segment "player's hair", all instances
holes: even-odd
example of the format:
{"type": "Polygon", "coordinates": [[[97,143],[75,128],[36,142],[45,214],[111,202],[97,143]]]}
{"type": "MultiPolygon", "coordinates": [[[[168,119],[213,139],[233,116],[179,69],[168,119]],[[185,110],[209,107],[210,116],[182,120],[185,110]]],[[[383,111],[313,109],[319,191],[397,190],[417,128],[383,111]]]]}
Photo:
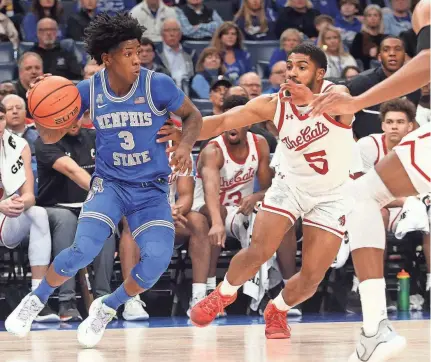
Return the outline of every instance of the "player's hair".
{"type": "Polygon", "coordinates": [[[327,68],[327,58],[323,50],[316,46],[310,42],[305,42],[298,45],[294,48],[292,49],[291,53],[302,54],[309,56],[312,61],[314,62],[318,69],[319,68],[323,68],[326,72],[327,68]]]}
{"type": "Polygon", "coordinates": [[[229,110],[238,106],[242,106],[246,104],[249,100],[248,97],[237,95],[232,95],[227,97],[223,100],[222,111],[225,112],[229,110]]]}
{"type": "Polygon", "coordinates": [[[400,99],[394,99],[386,102],[381,105],[380,110],[380,118],[382,122],[384,121],[387,113],[390,112],[401,112],[406,115],[409,122],[414,122],[416,114],[416,108],[412,102],[405,98],[400,99]]]}
{"type": "Polygon", "coordinates": [[[102,13],[98,15],[93,19],[85,30],[85,37],[84,41],[86,50],[91,57],[94,58],[99,65],[103,64],[102,57],[102,53],[108,53],[120,45],[120,43],[124,41],[137,39],[140,43],[142,35],[146,28],[140,25],[136,19],[126,12],[121,12],[111,16],[107,13],[102,13]]]}
{"type": "Polygon", "coordinates": [[[386,35],[381,41],[379,47],[379,54],[382,50],[382,47],[385,40],[390,39],[395,39],[400,40],[401,43],[403,47],[404,50],[405,48],[405,43],[403,39],[398,36],[392,35],[386,35]]]}

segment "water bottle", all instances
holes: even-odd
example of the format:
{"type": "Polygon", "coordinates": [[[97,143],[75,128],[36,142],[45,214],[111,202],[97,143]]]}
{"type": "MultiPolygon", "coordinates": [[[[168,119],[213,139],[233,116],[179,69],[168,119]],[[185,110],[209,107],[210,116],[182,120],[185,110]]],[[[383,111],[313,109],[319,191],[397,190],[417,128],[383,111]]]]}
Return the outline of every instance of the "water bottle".
{"type": "Polygon", "coordinates": [[[408,272],[407,272],[403,269],[402,271],[397,274],[398,284],[398,310],[401,311],[409,311],[410,309],[410,299],[409,301],[410,293],[410,276],[408,272]]]}

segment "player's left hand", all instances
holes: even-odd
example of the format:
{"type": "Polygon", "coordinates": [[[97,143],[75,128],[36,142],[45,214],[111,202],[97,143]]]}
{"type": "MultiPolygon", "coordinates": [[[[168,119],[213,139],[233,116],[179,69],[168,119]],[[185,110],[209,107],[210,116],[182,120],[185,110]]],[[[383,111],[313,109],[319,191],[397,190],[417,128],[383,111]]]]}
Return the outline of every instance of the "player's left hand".
{"type": "Polygon", "coordinates": [[[165,124],[165,125],[161,127],[157,134],[161,137],[156,140],[157,143],[164,143],[169,141],[173,141],[173,142],[172,146],[167,148],[166,152],[172,152],[176,151],[181,140],[182,135],[182,131],[174,125],[172,124],[165,124]]]}
{"type": "Polygon", "coordinates": [[[252,213],[255,206],[258,200],[255,194],[253,194],[246,197],[242,198],[239,204],[239,209],[238,207],[237,214],[242,212],[243,215],[248,216],[252,213]]]}
{"type": "Polygon", "coordinates": [[[296,105],[305,105],[310,103],[314,99],[314,95],[310,88],[303,84],[298,83],[291,79],[290,79],[285,82],[287,83],[282,84],[280,89],[283,93],[287,90],[291,95],[281,98],[284,102],[288,101],[296,105]]]}
{"type": "Polygon", "coordinates": [[[193,147],[182,143],[179,143],[177,150],[172,153],[172,157],[170,162],[170,166],[174,168],[173,172],[178,172],[182,175],[190,175],[193,169],[192,164],[192,160],[190,156],[193,147]]]}
{"type": "Polygon", "coordinates": [[[323,114],[324,113],[332,115],[341,115],[354,114],[360,110],[360,106],[358,106],[358,102],[356,97],[352,97],[349,93],[328,92],[330,93],[324,93],[320,95],[312,101],[309,105],[311,109],[310,116],[315,117],[323,114]]]}
{"type": "Polygon", "coordinates": [[[171,206],[173,221],[174,219],[174,224],[177,228],[178,227],[186,228],[186,225],[188,221],[181,213],[181,211],[182,205],[176,205],[176,204],[171,206]]]}

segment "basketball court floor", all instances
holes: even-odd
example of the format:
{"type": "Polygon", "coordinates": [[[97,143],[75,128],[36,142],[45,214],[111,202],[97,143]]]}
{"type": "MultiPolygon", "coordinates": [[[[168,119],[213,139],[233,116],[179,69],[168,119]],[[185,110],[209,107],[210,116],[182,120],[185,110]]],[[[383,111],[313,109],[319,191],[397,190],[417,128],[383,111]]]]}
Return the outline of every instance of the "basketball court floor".
{"type": "MultiPolygon", "coordinates": [[[[187,318],[153,318],[145,322],[133,322],[115,321],[110,324],[101,343],[94,349],[81,349],[76,339],[77,323],[67,323],[46,325],[35,324],[32,332],[24,339],[15,338],[4,331],[4,325],[0,323],[0,361],[5,362],[134,362],[142,361],[155,362],[254,362],[345,361],[352,352],[360,329],[360,316],[331,314],[327,315],[308,315],[295,319],[290,319],[293,337],[289,340],[266,340],[264,336],[264,326],[262,317],[229,316],[204,329],[191,326],[187,318]]],[[[393,323],[398,332],[407,338],[408,348],[393,361],[430,362],[430,313],[416,312],[396,315],[393,323]]]]}

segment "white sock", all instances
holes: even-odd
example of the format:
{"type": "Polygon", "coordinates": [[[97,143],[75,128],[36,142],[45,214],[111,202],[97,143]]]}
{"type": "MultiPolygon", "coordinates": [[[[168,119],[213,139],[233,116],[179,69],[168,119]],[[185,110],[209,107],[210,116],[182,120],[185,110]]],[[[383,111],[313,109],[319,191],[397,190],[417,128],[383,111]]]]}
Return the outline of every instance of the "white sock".
{"type": "Polygon", "coordinates": [[[351,291],[356,293],[357,291],[358,293],[358,289],[360,282],[359,284],[359,279],[358,279],[355,274],[353,278],[353,283],[351,291]]]}
{"type": "Polygon", "coordinates": [[[195,298],[202,299],[205,297],[207,285],[204,283],[193,283],[192,286],[192,296],[193,300],[195,298]]]}
{"type": "Polygon", "coordinates": [[[213,277],[208,277],[207,279],[206,288],[207,292],[209,290],[215,290],[216,288],[216,278],[215,276],[213,277]]]}
{"type": "Polygon", "coordinates": [[[431,288],[431,273],[427,273],[426,287],[426,291],[429,291],[431,288]]]}
{"type": "Polygon", "coordinates": [[[230,296],[234,295],[241,286],[242,285],[237,286],[233,286],[227,281],[226,274],[225,277],[221,284],[220,289],[220,293],[225,296],[230,296]]]}
{"type": "Polygon", "coordinates": [[[42,279],[32,279],[31,282],[31,288],[32,292],[35,291],[35,290],[39,285],[41,283],[42,279]]]}
{"type": "Polygon", "coordinates": [[[374,336],[377,332],[379,324],[382,320],[387,319],[386,295],[385,292],[385,280],[383,279],[371,279],[363,281],[359,285],[359,289],[361,301],[363,317],[363,327],[366,336],[374,336]]]}
{"type": "Polygon", "coordinates": [[[273,300],[273,304],[275,305],[278,310],[283,311],[287,311],[292,308],[288,305],[287,305],[282,296],[282,292],[280,292],[278,296],[273,300]]]}

